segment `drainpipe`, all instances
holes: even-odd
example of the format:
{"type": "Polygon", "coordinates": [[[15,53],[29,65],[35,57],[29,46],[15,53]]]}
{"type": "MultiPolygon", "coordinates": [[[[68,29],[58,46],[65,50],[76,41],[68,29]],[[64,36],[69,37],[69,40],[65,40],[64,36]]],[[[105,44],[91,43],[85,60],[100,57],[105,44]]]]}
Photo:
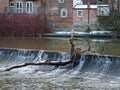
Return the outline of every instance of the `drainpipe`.
{"type": "Polygon", "coordinates": [[[89,1],[87,6],[88,8],[88,26],[89,24],[89,14],[90,4],[89,1]]]}
{"type": "Polygon", "coordinates": [[[88,31],[90,31],[89,22],[90,16],[89,18],[90,14],[90,10],[89,12],[90,8],[90,3],[89,0],[87,5],[88,11],[88,31]]]}
{"type": "Polygon", "coordinates": [[[8,0],[8,6],[6,8],[6,14],[9,14],[10,8],[10,0],[8,0]]]}

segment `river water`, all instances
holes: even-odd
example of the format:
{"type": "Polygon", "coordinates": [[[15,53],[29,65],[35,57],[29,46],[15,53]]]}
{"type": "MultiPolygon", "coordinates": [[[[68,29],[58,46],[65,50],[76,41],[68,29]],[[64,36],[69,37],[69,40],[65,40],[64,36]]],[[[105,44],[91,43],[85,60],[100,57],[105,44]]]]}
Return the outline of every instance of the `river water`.
{"type": "MultiPolygon", "coordinates": [[[[68,51],[69,53],[70,49],[69,38],[26,38],[22,37],[24,38],[16,37],[18,38],[10,37],[1,37],[0,40],[0,48],[17,48],[30,49],[45,50],[63,51],[68,51]]],[[[86,50],[88,47],[88,43],[90,44],[92,52],[93,51],[94,51],[105,54],[114,55],[118,55],[119,57],[120,53],[120,39],[104,39],[98,38],[100,39],[90,38],[92,39],[86,38],[77,38],[82,40],[83,41],[79,41],[75,42],[76,47],[80,47],[83,49],[81,50],[86,50]]]]}
{"type": "MultiPolygon", "coordinates": [[[[114,60],[107,57],[105,59],[103,58],[91,58],[94,60],[86,61],[84,54],[80,59],[80,63],[76,68],[72,69],[69,68],[69,64],[68,66],[58,67],[58,68],[51,66],[29,66],[11,70],[11,71],[4,72],[0,72],[0,90],[120,90],[120,79],[119,75],[120,75],[119,71],[120,71],[119,66],[120,62],[119,59],[114,60]]],[[[30,61],[34,59],[36,62],[42,59],[40,58],[44,56],[46,57],[46,54],[41,55],[44,51],[42,50],[63,51],[70,51],[69,38],[25,38],[1,37],[0,40],[0,48],[2,48],[0,51],[0,70],[6,68],[15,64],[20,64],[25,62],[27,61],[25,60],[30,61]],[[3,49],[4,48],[13,48],[17,49],[17,51],[13,49],[9,50],[3,49]],[[28,50],[37,50],[35,52],[31,52],[28,50]]],[[[75,42],[76,46],[82,48],[82,50],[86,50],[88,47],[88,43],[90,44],[91,48],[91,50],[93,50],[102,54],[107,54],[111,55],[120,56],[120,43],[119,39],[94,39],[82,38],[82,41],[78,42],[75,42]]],[[[55,59],[60,55],[52,55],[54,56],[49,58],[55,58],[55,59]]]]}

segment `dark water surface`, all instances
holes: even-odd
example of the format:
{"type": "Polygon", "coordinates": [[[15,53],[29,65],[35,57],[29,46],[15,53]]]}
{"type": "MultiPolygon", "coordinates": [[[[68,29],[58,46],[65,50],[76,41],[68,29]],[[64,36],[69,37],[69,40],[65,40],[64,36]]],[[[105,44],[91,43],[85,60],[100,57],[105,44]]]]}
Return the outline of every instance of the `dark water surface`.
{"type": "MultiPolygon", "coordinates": [[[[63,51],[70,51],[70,49],[69,38],[34,38],[18,37],[17,38],[11,37],[0,37],[0,48],[15,48],[30,49],[45,50],[63,51]]],[[[79,41],[75,42],[77,47],[81,47],[83,49],[81,50],[86,50],[88,47],[88,43],[90,44],[91,48],[91,50],[93,50],[100,53],[112,55],[116,55],[120,56],[120,39],[95,39],[81,38],[77,38],[82,40],[83,41],[79,41]]]]}

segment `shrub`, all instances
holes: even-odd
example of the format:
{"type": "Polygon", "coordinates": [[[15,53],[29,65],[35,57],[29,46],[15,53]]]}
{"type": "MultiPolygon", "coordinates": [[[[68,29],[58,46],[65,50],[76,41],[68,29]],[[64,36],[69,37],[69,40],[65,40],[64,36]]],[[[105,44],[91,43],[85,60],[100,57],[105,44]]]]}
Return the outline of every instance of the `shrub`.
{"type": "Polygon", "coordinates": [[[3,14],[5,15],[0,15],[0,35],[3,36],[30,36],[42,34],[50,32],[48,29],[46,23],[45,25],[45,21],[43,17],[42,16],[42,15],[25,14],[13,14],[7,15],[3,14]]]}

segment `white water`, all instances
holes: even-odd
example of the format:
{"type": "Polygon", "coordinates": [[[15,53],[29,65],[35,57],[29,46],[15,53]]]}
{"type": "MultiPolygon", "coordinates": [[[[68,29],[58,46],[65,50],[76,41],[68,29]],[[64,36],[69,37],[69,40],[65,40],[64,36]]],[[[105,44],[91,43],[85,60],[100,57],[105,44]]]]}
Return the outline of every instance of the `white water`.
{"type": "MultiPolygon", "coordinates": [[[[79,60],[80,60],[80,63],[74,68],[72,70],[70,65],[69,65],[57,67],[51,66],[28,66],[16,69],[14,69],[8,72],[0,72],[0,89],[3,90],[120,90],[120,79],[119,75],[120,67],[120,58],[115,58],[115,60],[113,60],[114,58],[98,56],[87,57],[86,55],[82,55],[79,60]]],[[[12,50],[13,51],[5,50],[0,50],[0,65],[1,69],[4,68],[8,67],[12,65],[20,64],[31,61],[37,62],[42,60],[43,59],[50,58],[58,60],[63,59],[60,61],[64,61],[64,59],[69,60],[69,54],[68,56],[65,52],[64,54],[62,53],[58,54],[58,52],[54,53],[41,51],[34,51],[20,50],[16,51],[12,50]],[[64,57],[62,57],[62,59],[60,54],[64,55],[64,57]],[[59,58],[59,59],[57,58],[58,56],[59,58]]]]}

